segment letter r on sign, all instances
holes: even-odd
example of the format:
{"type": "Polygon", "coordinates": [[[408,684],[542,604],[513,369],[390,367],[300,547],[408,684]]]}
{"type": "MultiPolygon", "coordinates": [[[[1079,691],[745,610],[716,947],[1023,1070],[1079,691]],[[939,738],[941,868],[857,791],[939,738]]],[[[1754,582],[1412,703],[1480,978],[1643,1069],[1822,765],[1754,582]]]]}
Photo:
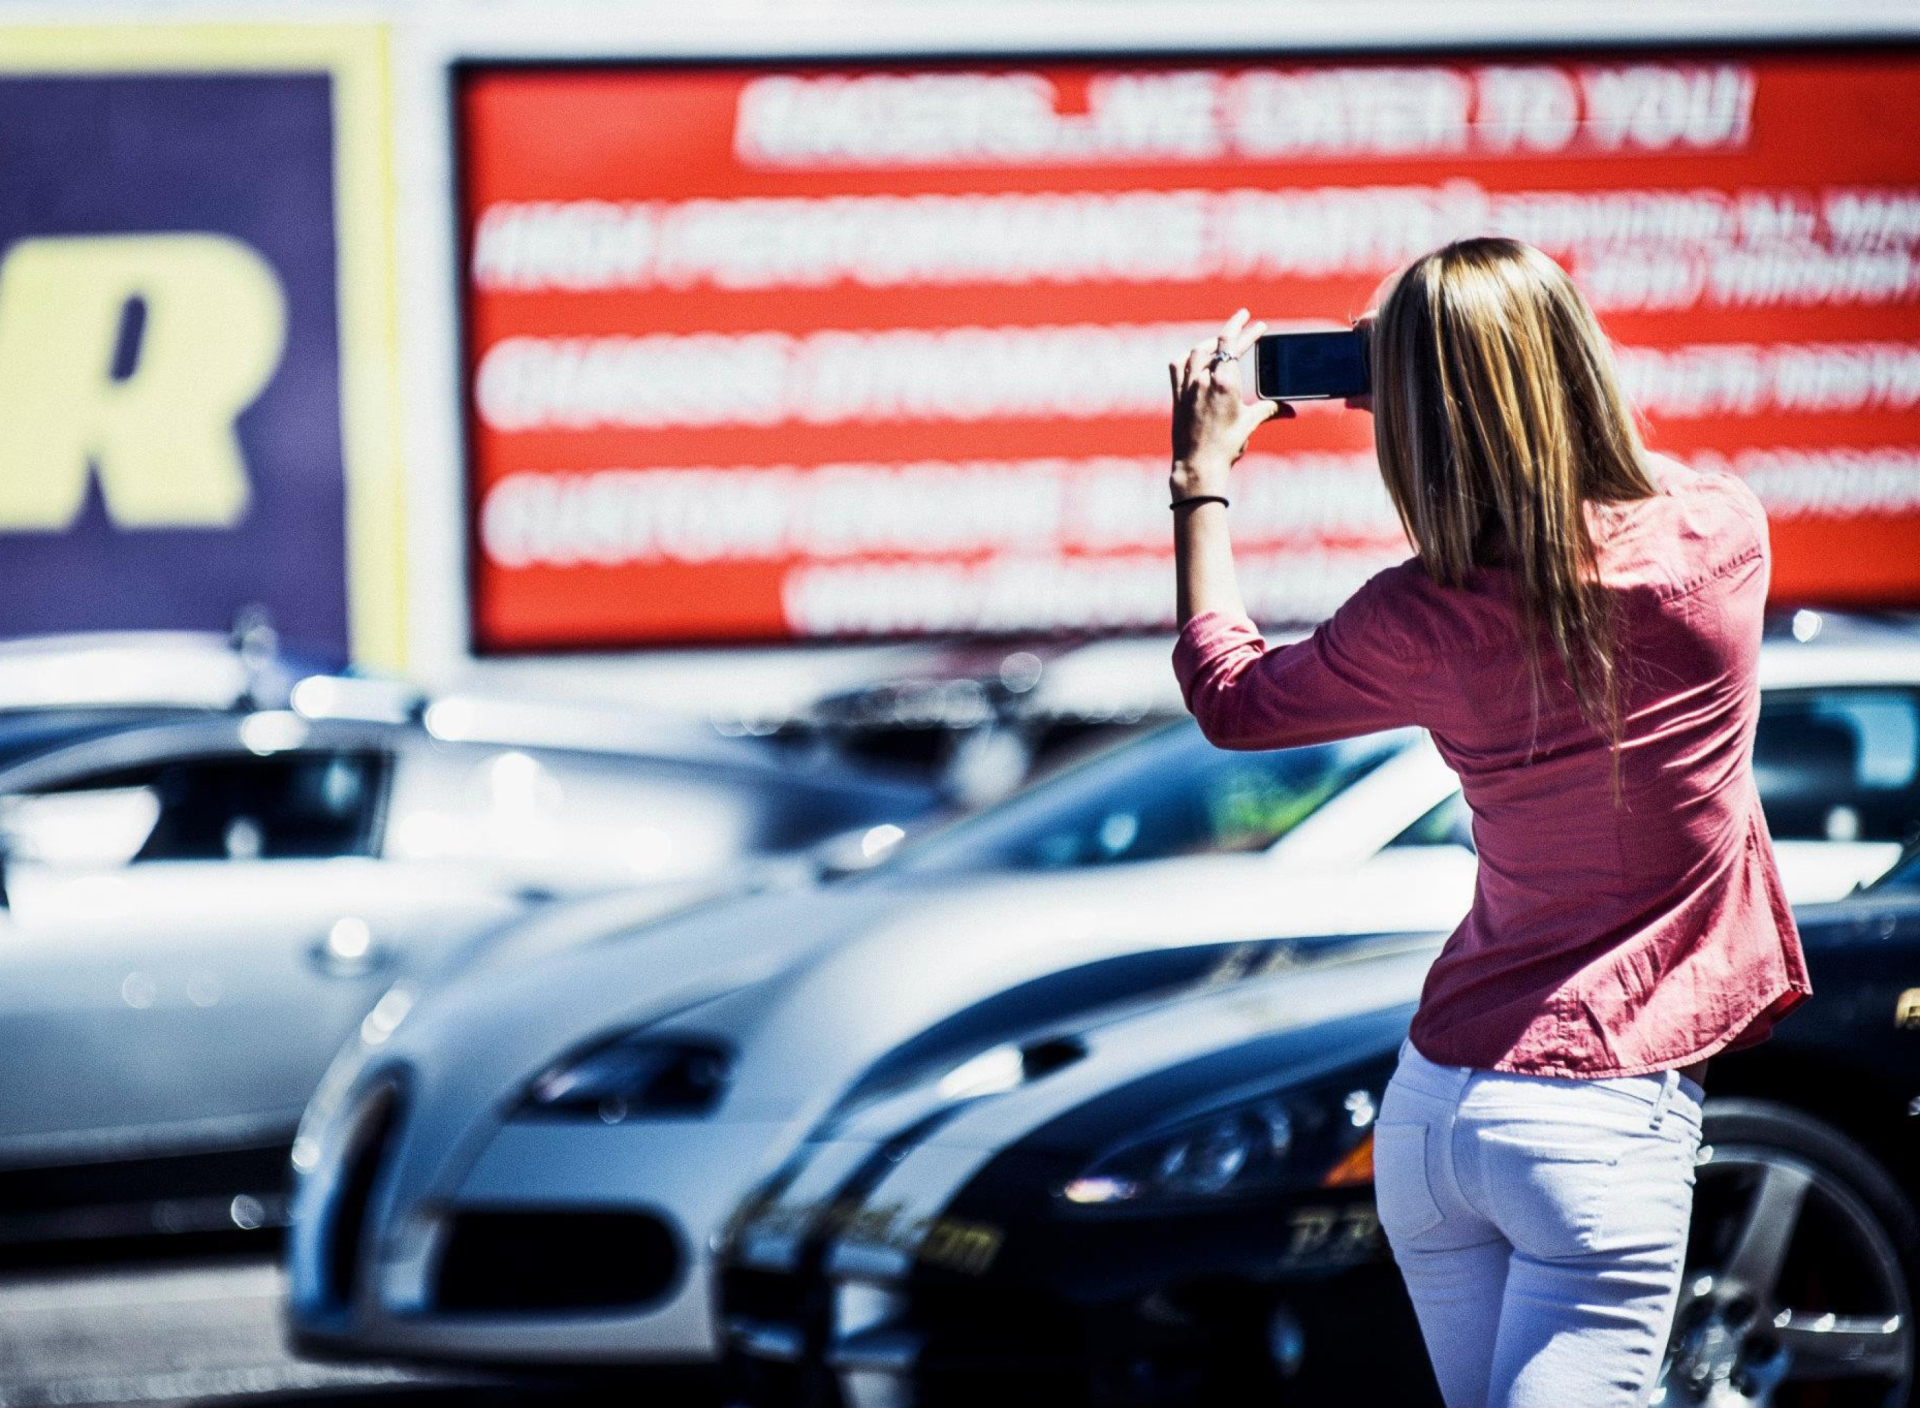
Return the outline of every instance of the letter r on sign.
{"type": "Polygon", "coordinates": [[[83,509],[89,473],[98,473],[108,514],[122,527],[230,526],[244,514],[251,490],[234,423],[265,387],[282,357],[286,334],[285,298],[270,265],[248,245],[220,234],[184,233],[36,239],[17,242],[0,261],[0,529],[64,529],[83,509]]]}

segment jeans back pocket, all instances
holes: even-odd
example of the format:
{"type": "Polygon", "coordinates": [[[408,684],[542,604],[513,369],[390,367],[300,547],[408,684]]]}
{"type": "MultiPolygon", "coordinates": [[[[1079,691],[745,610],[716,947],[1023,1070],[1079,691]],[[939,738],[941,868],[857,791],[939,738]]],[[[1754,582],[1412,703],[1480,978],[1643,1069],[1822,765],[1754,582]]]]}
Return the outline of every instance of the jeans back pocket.
{"type": "Polygon", "coordinates": [[[1376,1208],[1380,1224],[1390,1243],[1415,1238],[1437,1226],[1444,1218],[1431,1189],[1428,1161],[1429,1125],[1417,1122],[1381,1121],[1374,1126],[1374,1169],[1376,1208]]]}
{"type": "Polygon", "coordinates": [[[1593,1252],[1604,1231],[1602,1224],[1621,1151],[1619,1144],[1606,1139],[1559,1140],[1511,1131],[1481,1131],[1480,1161],[1495,1223],[1518,1251],[1540,1259],[1566,1258],[1593,1252]]]}

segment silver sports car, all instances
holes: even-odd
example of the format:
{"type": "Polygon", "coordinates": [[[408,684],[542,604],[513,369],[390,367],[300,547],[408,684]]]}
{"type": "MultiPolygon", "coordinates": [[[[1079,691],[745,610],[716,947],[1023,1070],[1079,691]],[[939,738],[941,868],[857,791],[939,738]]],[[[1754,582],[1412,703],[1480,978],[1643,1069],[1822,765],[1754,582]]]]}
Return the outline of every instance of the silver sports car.
{"type": "Polygon", "coordinates": [[[284,708],[296,682],[332,667],[282,656],[270,627],[251,621],[229,635],[198,631],[112,631],[0,639],[0,761],[130,724],[247,708],[284,708]]]}
{"type": "MultiPolygon", "coordinates": [[[[646,927],[556,910],[530,926],[544,960],[472,975],[425,996],[405,1023],[343,1053],[303,1123],[291,1254],[293,1327],[313,1352],[574,1364],[711,1361],[711,1241],[752,1183],[850,1090],[882,1091],[1035,1020],[1188,979],[1188,958],[1213,945],[1332,935],[1445,933],[1470,903],[1475,862],[1456,779],[1423,736],[1411,731],[1275,753],[1221,753],[1183,724],[1131,743],[900,853],[862,878],[712,905],[646,927]]],[[[1893,862],[1900,843],[1885,834],[1884,762],[1920,718],[1920,647],[1898,636],[1850,646],[1837,628],[1812,643],[1770,641],[1757,771],[1790,893],[1802,901],[1843,895],[1893,862]]]]}
{"type": "Polygon", "coordinates": [[[343,1040],[397,1021],[416,979],[504,922],[557,897],[607,891],[626,920],[660,913],[729,882],[741,860],[792,853],[840,832],[908,822],[934,804],[928,788],[794,764],[758,741],[721,738],[699,724],[620,712],[448,697],[425,702],[382,682],[318,675],[292,685],[286,707],[201,712],[98,731],[0,763],[0,1041],[8,1071],[0,1087],[0,1243],[267,1224],[283,1213],[286,1158],[300,1112],[343,1040]]]}

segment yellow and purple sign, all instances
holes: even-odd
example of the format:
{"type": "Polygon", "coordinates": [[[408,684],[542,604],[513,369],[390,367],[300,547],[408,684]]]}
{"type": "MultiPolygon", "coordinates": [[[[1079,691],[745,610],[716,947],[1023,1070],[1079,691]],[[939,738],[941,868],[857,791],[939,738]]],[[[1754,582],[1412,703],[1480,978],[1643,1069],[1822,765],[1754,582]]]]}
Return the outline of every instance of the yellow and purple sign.
{"type": "Polygon", "coordinates": [[[0,451],[0,635],[95,629],[224,628],[242,608],[265,607],[289,643],[388,667],[401,664],[400,491],[393,430],[392,260],[385,31],[377,26],[73,26],[0,30],[0,451]]]}

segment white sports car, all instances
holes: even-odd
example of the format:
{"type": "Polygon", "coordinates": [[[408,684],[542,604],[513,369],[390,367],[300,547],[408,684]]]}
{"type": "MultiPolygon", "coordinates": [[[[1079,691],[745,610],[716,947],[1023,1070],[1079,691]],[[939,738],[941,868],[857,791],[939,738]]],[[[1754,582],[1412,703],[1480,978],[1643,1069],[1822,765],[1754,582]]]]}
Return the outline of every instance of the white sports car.
{"type": "MultiPolygon", "coordinates": [[[[740,1199],[845,1093],[918,1077],[945,1053],[990,1048],[996,1033],[1192,979],[1183,953],[1244,938],[1447,931],[1469,904],[1475,869],[1456,779],[1421,734],[1409,731],[1278,753],[1219,753],[1182,723],[1122,746],[845,881],[722,903],[648,926],[622,926],[590,911],[550,912],[527,939],[548,958],[473,974],[425,997],[401,1026],[343,1052],[302,1126],[291,1247],[291,1324],[308,1353],[580,1365],[710,1363],[715,1352],[711,1243],[740,1199]]],[[[1899,838],[1882,835],[1884,775],[1920,719],[1920,651],[1908,637],[1834,629],[1812,643],[1770,641],[1756,767],[1790,893],[1799,901],[1843,895],[1893,862],[1899,838]]]]}
{"type": "Polygon", "coordinates": [[[0,639],[0,761],[131,724],[251,708],[283,708],[299,680],[327,672],[331,667],[282,656],[269,626],[245,623],[232,636],[200,631],[117,631],[0,639]]]}
{"type": "Polygon", "coordinates": [[[628,923],[726,885],[741,862],[789,854],[846,828],[905,822],[934,804],[931,789],[794,764],[759,741],[724,739],[697,723],[602,710],[447,697],[426,701],[383,681],[314,675],[291,686],[281,708],[201,707],[129,724],[42,698],[32,741],[0,760],[0,1135],[0,1249],[26,1242],[271,1225],[283,1215],[288,1152],[299,1116],[343,1040],[398,1018],[413,982],[502,923],[562,896],[610,891],[628,923]]]}

